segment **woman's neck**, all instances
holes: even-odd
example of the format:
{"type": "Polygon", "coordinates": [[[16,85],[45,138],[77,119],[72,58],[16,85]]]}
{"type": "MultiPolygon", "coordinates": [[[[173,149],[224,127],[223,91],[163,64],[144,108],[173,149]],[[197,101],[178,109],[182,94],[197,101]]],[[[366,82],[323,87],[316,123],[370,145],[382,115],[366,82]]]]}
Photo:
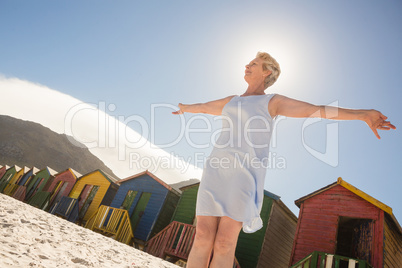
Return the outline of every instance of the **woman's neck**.
{"type": "Polygon", "coordinates": [[[265,95],[265,91],[264,84],[252,85],[250,83],[245,93],[244,92],[241,96],[258,95],[265,95]]]}

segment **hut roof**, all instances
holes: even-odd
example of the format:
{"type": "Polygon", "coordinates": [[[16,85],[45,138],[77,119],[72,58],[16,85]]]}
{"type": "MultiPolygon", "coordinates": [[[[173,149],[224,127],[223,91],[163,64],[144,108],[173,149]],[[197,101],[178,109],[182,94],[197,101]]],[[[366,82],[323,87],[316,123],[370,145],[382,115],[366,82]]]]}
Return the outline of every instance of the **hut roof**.
{"type": "Polygon", "coordinates": [[[103,171],[99,169],[97,169],[93,171],[80,176],[79,179],[82,179],[82,177],[85,177],[96,172],[100,172],[108,181],[117,186],[117,183],[118,179],[117,179],[103,171]]]}
{"type": "Polygon", "coordinates": [[[274,194],[266,190],[264,190],[264,195],[265,195],[275,200],[279,200],[280,198],[280,196],[274,194]]]}
{"type": "Polygon", "coordinates": [[[28,168],[30,167],[24,166],[23,171],[24,174],[30,171],[32,169],[28,168]]]}
{"type": "Polygon", "coordinates": [[[77,177],[75,178],[78,178],[82,176],[82,174],[81,174],[75,170],[71,168],[68,169],[77,177]]]}
{"type": "Polygon", "coordinates": [[[77,179],[82,176],[82,175],[71,168],[69,168],[67,169],[62,171],[57,173],[58,174],[53,175],[56,176],[57,176],[68,171],[70,171],[76,178],[77,179]]]}
{"type": "Polygon", "coordinates": [[[48,167],[46,167],[50,175],[53,176],[57,174],[58,172],[47,166],[48,167]]]}
{"type": "Polygon", "coordinates": [[[126,178],[118,181],[118,184],[120,184],[130,180],[138,178],[144,175],[148,175],[159,183],[170,191],[171,191],[178,195],[180,194],[178,191],[171,186],[169,185],[152,173],[150,171],[146,170],[147,171],[141,172],[139,173],[126,178]]]}
{"type": "Polygon", "coordinates": [[[200,182],[196,182],[179,188],[181,190],[179,191],[183,191],[187,189],[195,186],[200,184],[200,182]]]}
{"type": "Polygon", "coordinates": [[[295,201],[295,204],[300,208],[301,203],[310,198],[336,186],[339,185],[347,189],[363,199],[377,207],[385,212],[390,216],[401,233],[402,233],[402,229],[392,212],[392,208],[388,206],[376,199],[343,180],[340,176],[336,182],[324,187],[305,196],[300,198],[295,201]]]}
{"type": "Polygon", "coordinates": [[[18,172],[22,169],[18,166],[16,165],[12,166],[9,168],[15,167],[16,172],[18,172]]]}
{"type": "Polygon", "coordinates": [[[199,185],[200,181],[200,180],[193,178],[192,179],[181,181],[177,183],[171,184],[169,185],[174,188],[181,193],[184,190],[188,188],[195,187],[193,186],[199,185]]]}
{"type": "Polygon", "coordinates": [[[33,175],[34,175],[40,171],[38,168],[34,167],[32,167],[33,175]]]}

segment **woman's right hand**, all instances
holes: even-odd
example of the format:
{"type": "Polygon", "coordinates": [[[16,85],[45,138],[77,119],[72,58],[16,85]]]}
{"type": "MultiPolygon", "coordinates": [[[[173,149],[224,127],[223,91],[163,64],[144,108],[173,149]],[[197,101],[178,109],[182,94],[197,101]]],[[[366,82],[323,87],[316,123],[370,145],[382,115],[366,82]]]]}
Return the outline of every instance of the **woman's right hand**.
{"type": "Polygon", "coordinates": [[[179,110],[172,112],[172,114],[182,114],[185,112],[182,110],[184,105],[181,103],[178,104],[179,110]]]}

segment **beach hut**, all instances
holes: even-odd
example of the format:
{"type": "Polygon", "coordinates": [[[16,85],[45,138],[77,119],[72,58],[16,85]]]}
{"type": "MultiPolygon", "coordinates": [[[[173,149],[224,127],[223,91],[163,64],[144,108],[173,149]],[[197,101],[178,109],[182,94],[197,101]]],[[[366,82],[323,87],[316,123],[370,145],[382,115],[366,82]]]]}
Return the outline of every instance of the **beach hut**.
{"type": "Polygon", "coordinates": [[[193,243],[195,232],[195,226],[196,220],[195,215],[196,201],[199,183],[194,183],[187,186],[180,187],[181,195],[174,213],[168,226],[154,236],[147,242],[145,250],[150,254],[164,259],[168,258],[172,261],[188,260],[187,259],[193,243]]]}
{"type": "Polygon", "coordinates": [[[17,181],[16,182],[16,189],[12,195],[15,199],[22,201],[24,201],[26,192],[25,189],[26,191],[25,183],[35,176],[38,171],[40,170],[35,167],[33,167],[27,172],[17,181]]]}
{"type": "Polygon", "coordinates": [[[21,168],[15,165],[11,166],[6,166],[6,171],[5,171],[0,179],[0,183],[4,182],[5,181],[9,181],[15,173],[21,169],[21,168]]]}
{"type": "Polygon", "coordinates": [[[342,267],[364,267],[402,267],[402,229],[393,214],[391,208],[339,178],[336,182],[314,192],[295,201],[296,205],[300,207],[298,224],[294,242],[290,264],[296,267],[307,265],[311,267],[317,267],[317,262],[332,268],[331,263],[335,262],[342,267]]]}
{"type": "Polygon", "coordinates": [[[50,197],[50,202],[49,206],[51,206],[54,202],[58,202],[61,198],[63,196],[68,196],[71,191],[73,188],[78,178],[82,176],[81,174],[71,168],[69,168],[66,170],[58,173],[54,175],[54,178],[47,184],[43,190],[49,192],[50,192],[51,196],[50,197]]]}
{"type": "Polygon", "coordinates": [[[39,191],[41,191],[48,181],[53,175],[57,174],[57,171],[54,170],[49,167],[46,167],[35,174],[35,176],[29,179],[25,182],[23,182],[26,188],[26,192],[25,201],[30,202],[31,197],[32,197],[39,191]]]}
{"type": "Polygon", "coordinates": [[[10,167],[9,167],[6,171],[1,178],[0,183],[0,192],[2,193],[4,189],[15,174],[21,170],[21,168],[15,165],[10,167]]]}
{"type": "Polygon", "coordinates": [[[46,210],[51,207],[54,203],[58,201],[64,196],[68,196],[68,195],[74,186],[78,177],[82,176],[82,175],[70,168],[66,170],[51,176],[43,187],[41,191],[36,192],[36,194],[32,196],[29,202],[32,206],[46,210]]]}
{"type": "Polygon", "coordinates": [[[132,228],[136,242],[143,246],[151,237],[160,231],[169,224],[180,196],[179,192],[167,184],[149,171],[145,171],[140,173],[119,181],[118,180],[119,188],[110,206],[127,210],[129,214],[132,228]]]}
{"type": "Polygon", "coordinates": [[[98,169],[82,176],[78,179],[70,193],[68,198],[76,199],[78,202],[78,206],[79,214],[78,216],[80,221],[85,222],[96,212],[100,205],[104,205],[109,206],[111,203],[119,187],[116,179],[102,171],[98,169]]]}
{"type": "Polygon", "coordinates": [[[181,196],[177,205],[177,207],[172,217],[171,222],[174,221],[196,226],[196,218],[195,214],[196,206],[197,195],[199,187],[199,182],[190,185],[184,186],[179,189],[181,192],[181,196]]]}
{"type": "Polygon", "coordinates": [[[280,199],[280,197],[268,191],[264,190],[264,195],[263,204],[260,215],[263,222],[263,227],[255,233],[248,233],[240,232],[235,255],[241,267],[275,268],[288,267],[292,250],[292,247],[297,225],[297,218],[290,210],[280,199]]]}
{"type": "Polygon", "coordinates": [[[1,179],[9,167],[7,165],[5,166],[0,166],[0,181],[1,179]]]}
{"type": "Polygon", "coordinates": [[[18,186],[16,183],[23,177],[23,175],[29,171],[29,169],[28,167],[24,167],[19,170],[15,172],[13,176],[8,181],[4,188],[2,190],[3,193],[7,195],[12,196],[18,186]]]}
{"type": "MultiPolygon", "coordinates": [[[[261,230],[251,234],[247,234],[242,231],[239,235],[236,251],[236,258],[241,267],[287,267],[289,262],[292,249],[292,245],[297,223],[297,218],[282,202],[279,196],[273,194],[265,190],[261,216],[264,226],[261,230]]],[[[196,200],[199,186],[199,182],[180,188],[182,194],[172,219],[170,231],[172,233],[168,235],[169,229],[167,228],[149,241],[147,251],[153,255],[159,256],[164,258],[166,255],[180,258],[186,260],[194,239],[196,220],[195,212],[196,210],[196,200]],[[164,238],[167,242],[163,245],[164,238]],[[160,249],[164,249],[163,253],[160,249]]]]}

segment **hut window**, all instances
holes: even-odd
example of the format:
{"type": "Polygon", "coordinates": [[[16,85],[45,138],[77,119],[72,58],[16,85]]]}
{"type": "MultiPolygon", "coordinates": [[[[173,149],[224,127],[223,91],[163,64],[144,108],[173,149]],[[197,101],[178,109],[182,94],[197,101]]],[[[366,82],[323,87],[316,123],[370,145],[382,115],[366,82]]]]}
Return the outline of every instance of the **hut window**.
{"type": "Polygon", "coordinates": [[[369,262],[371,261],[372,252],[373,246],[373,220],[369,219],[363,219],[344,217],[339,217],[337,240],[337,249],[335,254],[347,257],[365,260],[369,262]]]}

